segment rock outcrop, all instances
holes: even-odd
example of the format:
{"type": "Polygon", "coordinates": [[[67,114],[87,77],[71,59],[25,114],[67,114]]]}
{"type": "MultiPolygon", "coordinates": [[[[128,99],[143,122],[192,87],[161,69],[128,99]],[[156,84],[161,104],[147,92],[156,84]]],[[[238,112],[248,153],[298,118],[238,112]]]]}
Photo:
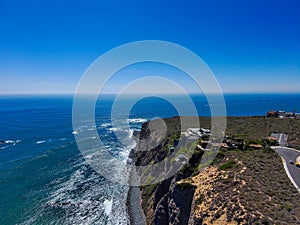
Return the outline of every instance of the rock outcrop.
{"type": "MultiPolygon", "coordinates": [[[[193,171],[192,167],[188,167],[174,174],[167,179],[156,184],[150,183],[149,185],[141,187],[142,204],[148,224],[153,224],[160,225],[166,224],[179,225],[189,224],[189,220],[191,213],[193,198],[196,187],[183,180],[192,175],[193,171]]],[[[174,136],[179,131],[175,129],[167,130],[164,140],[159,140],[159,135],[155,134],[155,130],[152,126],[152,132],[150,132],[149,123],[144,123],[139,136],[139,142],[137,148],[131,153],[131,157],[137,166],[145,166],[161,162],[170,154],[170,149],[166,147],[170,145],[173,142],[174,136]],[[149,149],[149,145],[154,148],[149,149]]],[[[194,166],[200,161],[202,153],[203,152],[199,151],[190,158],[188,165],[192,165],[194,166]]],[[[172,170],[172,166],[167,160],[164,167],[165,171],[159,171],[166,174],[172,170]]],[[[157,174],[150,173],[145,175],[145,179],[149,179],[157,174]]]]}

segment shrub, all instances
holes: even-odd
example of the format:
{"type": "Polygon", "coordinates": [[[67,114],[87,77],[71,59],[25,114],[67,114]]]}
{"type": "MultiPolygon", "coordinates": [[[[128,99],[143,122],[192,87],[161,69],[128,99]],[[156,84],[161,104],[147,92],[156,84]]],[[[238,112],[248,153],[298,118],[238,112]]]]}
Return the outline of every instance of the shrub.
{"type": "Polygon", "coordinates": [[[180,188],[181,190],[185,190],[189,188],[194,188],[196,187],[192,184],[188,182],[179,182],[181,183],[176,183],[176,187],[180,188]]]}
{"type": "Polygon", "coordinates": [[[235,160],[234,162],[233,160],[228,162],[227,162],[223,164],[220,166],[219,166],[218,170],[227,170],[232,168],[236,166],[235,160]]]}
{"type": "Polygon", "coordinates": [[[290,213],[292,211],[292,207],[290,206],[286,206],[286,208],[290,213]]]}
{"type": "Polygon", "coordinates": [[[195,201],[196,204],[199,205],[202,203],[205,197],[204,194],[201,194],[200,197],[198,197],[195,201]]]}

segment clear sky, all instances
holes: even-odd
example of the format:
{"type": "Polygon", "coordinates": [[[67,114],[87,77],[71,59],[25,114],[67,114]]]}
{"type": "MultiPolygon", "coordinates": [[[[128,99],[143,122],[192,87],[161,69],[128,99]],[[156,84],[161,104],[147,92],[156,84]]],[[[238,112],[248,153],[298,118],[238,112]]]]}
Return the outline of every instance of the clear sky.
{"type": "MultiPolygon", "coordinates": [[[[113,48],[125,43],[140,40],[163,40],[177,43],[190,49],[200,56],[214,72],[224,92],[300,92],[300,1],[282,0],[263,1],[251,0],[231,0],[159,1],[128,0],[124,1],[107,0],[87,1],[57,1],[43,0],[29,1],[0,0],[0,64],[1,94],[12,93],[73,93],[82,75],[89,65],[100,55],[113,48]]],[[[148,65],[136,69],[143,70],[147,69],[148,65]]],[[[113,91],[113,87],[106,90],[113,91]]],[[[153,69],[160,71],[158,67],[153,69]]],[[[114,86],[113,81],[109,84],[114,86]]]]}

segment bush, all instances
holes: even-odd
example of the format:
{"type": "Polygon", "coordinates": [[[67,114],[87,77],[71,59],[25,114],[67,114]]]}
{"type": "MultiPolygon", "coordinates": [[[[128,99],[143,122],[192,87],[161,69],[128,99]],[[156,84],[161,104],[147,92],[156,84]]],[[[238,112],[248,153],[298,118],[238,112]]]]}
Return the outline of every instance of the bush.
{"type": "Polygon", "coordinates": [[[194,188],[196,187],[192,184],[188,182],[179,182],[181,183],[176,183],[176,187],[180,188],[181,190],[185,190],[189,188],[194,188]]]}
{"type": "Polygon", "coordinates": [[[219,166],[218,170],[227,170],[232,168],[236,166],[235,160],[234,162],[233,160],[228,162],[227,162],[223,164],[220,166],[219,166]]]}
{"type": "Polygon", "coordinates": [[[198,205],[200,205],[203,201],[205,197],[204,194],[201,194],[200,197],[195,200],[195,203],[198,205]]]}
{"type": "Polygon", "coordinates": [[[286,206],[286,208],[290,213],[292,211],[292,207],[290,206],[286,206]]]}
{"type": "Polygon", "coordinates": [[[225,152],[221,149],[221,151],[220,149],[213,162],[215,164],[216,164],[222,160],[225,156],[225,152]]]}

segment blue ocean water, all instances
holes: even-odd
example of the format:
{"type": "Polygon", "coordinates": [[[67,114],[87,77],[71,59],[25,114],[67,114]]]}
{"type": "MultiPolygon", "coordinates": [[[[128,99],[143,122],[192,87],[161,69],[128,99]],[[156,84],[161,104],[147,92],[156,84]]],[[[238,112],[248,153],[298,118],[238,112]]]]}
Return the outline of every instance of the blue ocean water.
{"type": "MultiPolygon", "coordinates": [[[[0,141],[0,205],[0,224],[100,224],[106,220],[111,224],[129,224],[128,213],[126,209],[126,198],[128,187],[113,183],[95,172],[85,162],[77,146],[74,137],[75,133],[72,127],[72,110],[73,96],[69,95],[34,96],[0,96],[0,141]],[[109,207],[111,203],[112,205],[108,218],[104,218],[105,212],[109,207]]],[[[178,115],[175,108],[165,100],[154,97],[149,97],[141,100],[130,111],[129,119],[130,129],[112,127],[110,116],[114,95],[105,95],[98,101],[95,112],[96,124],[92,127],[82,127],[77,129],[96,129],[108,151],[113,155],[121,160],[125,160],[130,150],[134,145],[132,138],[132,131],[140,129],[142,123],[156,117],[166,118],[178,115]],[[116,139],[116,131],[127,141],[125,146],[116,139]]],[[[225,98],[228,116],[263,116],[270,110],[300,111],[300,94],[227,94],[225,98]]],[[[200,116],[210,116],[209,104],[204,96],[192,95],[193,100],[200,116]]],[[[181,96],[172,96],[180,104],[185,104],[181,96]]],[[[125,97],[123,104],[127,105],[125,97]]],[[[121,109],[120,114],[124,113],[121,109]]]]}

